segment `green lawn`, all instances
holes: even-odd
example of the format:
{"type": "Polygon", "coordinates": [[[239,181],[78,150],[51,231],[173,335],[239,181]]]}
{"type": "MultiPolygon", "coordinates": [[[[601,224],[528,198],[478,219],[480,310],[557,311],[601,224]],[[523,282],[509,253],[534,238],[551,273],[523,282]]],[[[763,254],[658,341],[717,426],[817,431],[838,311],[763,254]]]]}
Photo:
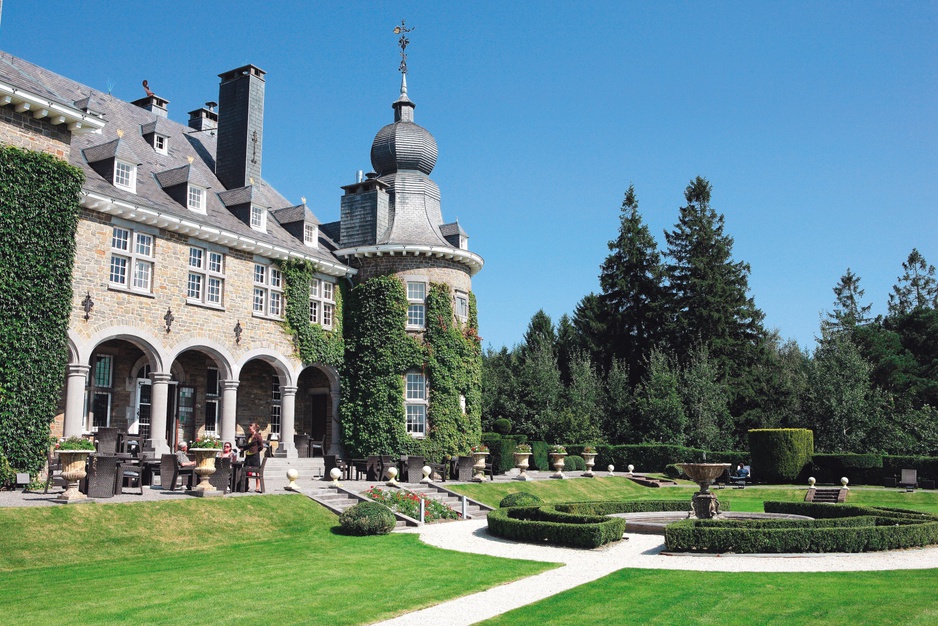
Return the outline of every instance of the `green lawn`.
{"type": "MultiPolygon", "coordinates": [[[[601,477],[593,479],[580,479],[498,483],[474,483],[453,486],[454,490],[492,506],[497,506],[501,499],[509,493],[524,491],[532,493],[551,503],[590,500],[684,499],[689,502],[697,486],[684,480],[680,487],[647,488],[622,477],[601,477]]],[[[938,491],[917,490],[913,493],[907,493],[903,490],[874,487],[855,487],[850,490],[847,502],[855,504],[910,508],[938,514],[938,491]]],[[[752,486],[744,489],[729,488],[715,491],[721,502],[728,502],[732,511],[763,511],[762,503],[766,500],[791,501],[804,501],[806,486],[752,486]]]]}
{"type": "Polygon", "coordinates": [[[504,614],[483,623],[492,625],[569,624],[701,624],[705,625],[772,624],[815,624],[827,626],[863,624],[905,624],[919,626],[938,623],[938,599],[935,592],[938,570],[918,570],[840,573],[707,573],[679,571],[622,569],[598,580],[504,614]]]}
{"type": "Polygon", "coordinates": [[[75,506],[0,509],[0,610],[4,624],[197,623],[359,624],[372,622],[552,568],[551,564],[507,560],[441,550],[422,544],[415,535],[395,534],[377,537],[346,537],[333,532],[338,518],[303,496],[286,495],[130,504],[90,504],[75,506]]]}

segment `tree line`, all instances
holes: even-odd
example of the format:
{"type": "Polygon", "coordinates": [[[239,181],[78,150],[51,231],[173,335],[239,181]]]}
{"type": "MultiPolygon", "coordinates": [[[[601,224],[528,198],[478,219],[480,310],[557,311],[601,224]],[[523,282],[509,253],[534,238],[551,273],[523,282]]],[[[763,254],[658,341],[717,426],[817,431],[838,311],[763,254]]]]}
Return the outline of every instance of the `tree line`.
{"type": "Polygon", "coordinates": [[[758,309],[748,287],[749,265],[732,257],[733,239],[725,231],[724,216],[710,206],[712,185],[699,176],[687,184],[675,227],[664,233],[665,248],[661,251],[641,216],[634,186],[629,187],[622,202],[618,232],[600,269],[600,292],[585,295],[570,316],[565,314],[555,323],[542,310],[533,315],[520,345],[487,350],[483,356],[483,427],[489,431],[497,419],[509,419],[514,432],[555,443],[673,443],[715,450],[744,449],[749,428],[804,427],[813,429],[818,451],[881,452],[911,454],[938,454],[938,289],[934,270],[916,249],[911,252],[890,295],[888,315],[872,318],[857,276],[849,269],[834,288],[834,309],[821,323],[816,350],[809,352],[763,327],[764,314],[758,309]]]}

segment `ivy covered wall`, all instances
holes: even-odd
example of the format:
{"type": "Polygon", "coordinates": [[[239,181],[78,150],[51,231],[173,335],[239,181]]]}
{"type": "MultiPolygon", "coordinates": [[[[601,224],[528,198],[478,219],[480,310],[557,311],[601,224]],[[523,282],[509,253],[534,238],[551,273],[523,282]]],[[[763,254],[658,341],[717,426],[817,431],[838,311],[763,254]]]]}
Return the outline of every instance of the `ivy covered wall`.
{"type": "Polygon", "coordinates": [[[427,298],[426,329],[422,338],[406,332],[408,302],[404,283],[396,276],[377,276],[351,289],[346,329],[346,347],[342,386],[343,395],[340,407],[344,445],[351,456],[362,457],[373,454],[421,454],[438,461],[445,455],[464,454],[481,437],[481,342],[476,333],[477,319],[475,300],[470,297],[470,318],[465,325],[455,324],[453,314],[453,297],[448,285],[431,284],[427,298]],[[404,402],[404,374],[411,369],[424,371],[429,387],[427,436],[416,440],[406,432],[404,402]],[[465,415],[460,407],[460,395],[465,398],[465,415]]]}
{"type": "Polygon", "coordinates": [[[305,365],[321,363],[341,370],[344,359],[345,344],[343,337],[343,298],[344,285],[340,283],[335,286],[334,295],[336,308],[331,331],[325,330],[320,324],[310,324],[309,317],[310,285],[314,277],[314,268],[308,260],[295,259],[282,262],[280,268],[284,278],[285,314],[285,325],[288,331],[293,337],[298,356],[305,365]]]}
{"type": "Polygon", "coordinates": [[[0,452],[14,469],[36,474],[44,464],[49,444],[49,430],[64,381],[67,362],[67,330],[72,298],[72,271],[75,253],[75,237],[79,212],[79,195],[84,176],[79,170],[49,155],[4,146],[0,151],[0,452]]]}

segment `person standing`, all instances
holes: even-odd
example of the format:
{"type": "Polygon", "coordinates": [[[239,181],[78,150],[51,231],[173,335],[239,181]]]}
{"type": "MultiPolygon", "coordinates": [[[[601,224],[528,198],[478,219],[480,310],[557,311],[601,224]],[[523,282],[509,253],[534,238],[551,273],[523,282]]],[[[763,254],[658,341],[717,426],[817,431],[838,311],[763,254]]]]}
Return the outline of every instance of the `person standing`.
{"type": "MultiPolygon", "coordinates": [[[[248,468],[259,468],[261,465],[261,455],[264,450],[264,441],[257,423],[250,423],[248,433],[248,438],[245,444],[244,450],[245,460],[244,464],[246,472],[248,468]]],[[[255,492],[260,493],[260,476],[258,471],[255,476],[255,492]]]]}

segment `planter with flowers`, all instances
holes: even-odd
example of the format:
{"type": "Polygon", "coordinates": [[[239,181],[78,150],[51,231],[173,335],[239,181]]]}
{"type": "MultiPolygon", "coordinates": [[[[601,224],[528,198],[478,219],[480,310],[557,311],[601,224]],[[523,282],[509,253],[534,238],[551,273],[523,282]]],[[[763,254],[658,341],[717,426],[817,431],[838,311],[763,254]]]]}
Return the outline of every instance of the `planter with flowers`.
{"type": "Polygon", "coordinates": [[[485,477],[484,473],[485,469],[486,459],[489,453],[489,450],[487,446],[483,444],[472,446],[471,451],[474,474],[471,480],[474,482],[485,482],[485,477]]]}
{"type": "Polygon", "coordinates": [[[553,445],[549,451],[550,460],[555,470],[555,473],[551,475],[551,478],[559,479],[563,479],[567,477],[563,474],[564,460],[567,454],[565,447],[560,445],[553,445]]]}
{"type": "Polygon", "coordinates": [[[222,495],[210,482],[210,477],[216,472],[215,459],[223,445],[220,439],[210,436],[202,436],[193,441],[189,449],[196,457],[195,473],[199,476],[199,484],[191,490],[193,495],[203,496],[210,495],[222,495]]]}
{"type": "Polygon", "coordinates": [[[87,499],[87,495],[79,491],[79,482],[88,475],[85,469],[88,457],[95,450],[93,442],[88,439],[72,436],[55,444],[54,452],[58,454],[62,467],[61,476],[67,481],[66,490],[56,498],[56,501],[66,503],[81,501],[87,499]]]}
{"type": "Polygon", "coordinates": [[[596,450],[594,446],[587,445],[583,449],[581,453],[585,463],[586,471],[581,475],[584,477],[594,477],[593,468],[595,464],[595,458],[597,454],[596,450]]]}
{"type": "Polygon", "coordinates": [[[514,452],[514,459],[516,467],[519,469],[519,474],[514,480],[527,481],[532,479],[526,473],[529,466],[529,458],[532,453],[531,445],[524,443],[517,445],[514,452]]]}

